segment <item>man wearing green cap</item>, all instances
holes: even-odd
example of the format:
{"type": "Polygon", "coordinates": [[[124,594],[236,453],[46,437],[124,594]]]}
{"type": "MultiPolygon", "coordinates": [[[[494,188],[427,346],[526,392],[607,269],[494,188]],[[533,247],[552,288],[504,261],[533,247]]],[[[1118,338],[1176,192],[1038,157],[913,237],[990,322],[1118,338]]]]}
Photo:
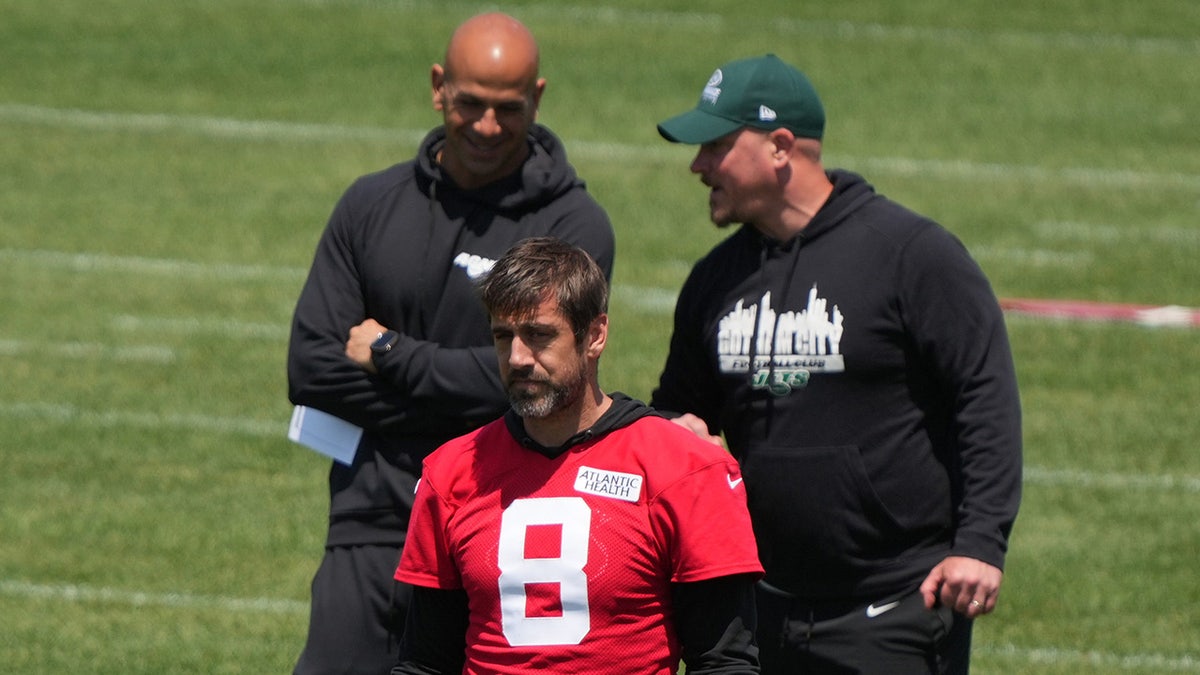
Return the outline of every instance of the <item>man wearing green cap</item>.
{"type": "Polygon", "coordinates": [[[940,226],[878,194],[860,175],[821,166],[824,108],[807,76],[773,55],[727,62],[711,75],[695,107],[658,125],[666,140],[700,146],[690,168],[709,189],[710,216],[717,226],[743,225],[696,264],[679,295],[670,352],[651,404],[702,436],[726,443],[741,465],[766,579],[760,584],[758,638],[763,673],[964,673],[968,670],[972,620],[995,609],[1008,540],[1020,502],[1022,442],[1018,389],[1003,317],[988,280],[957,238],[940,226]]]}

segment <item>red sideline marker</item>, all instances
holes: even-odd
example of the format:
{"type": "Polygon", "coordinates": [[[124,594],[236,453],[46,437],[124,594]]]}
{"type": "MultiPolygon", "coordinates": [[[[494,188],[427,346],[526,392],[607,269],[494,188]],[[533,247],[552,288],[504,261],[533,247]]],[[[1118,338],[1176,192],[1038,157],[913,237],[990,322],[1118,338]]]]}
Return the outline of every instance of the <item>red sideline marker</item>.
{"type": "Polygon", "coordinates": [[[1069,300],[1054,300],[1002,298],[1000,304],[1003,310],[1010,313],[1053,318],[1098,321],[1123,321],[1151,327],[1200,327],[1200,309],[1172,305],[1160,306],[1069,300]]]}

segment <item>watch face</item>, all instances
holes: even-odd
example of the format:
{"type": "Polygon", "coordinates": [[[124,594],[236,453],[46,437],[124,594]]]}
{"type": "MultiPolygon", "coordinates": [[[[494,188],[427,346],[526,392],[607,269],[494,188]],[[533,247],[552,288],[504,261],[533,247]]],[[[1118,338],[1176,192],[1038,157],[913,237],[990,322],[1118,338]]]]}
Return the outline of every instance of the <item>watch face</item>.
{"type": "Polygon", "coordinates": [[[380,335],[371,345],[371,349],[376,352],[386,352],[390,350],[398,340],[398,334],[393,331],[386,331],[380,335]]]}

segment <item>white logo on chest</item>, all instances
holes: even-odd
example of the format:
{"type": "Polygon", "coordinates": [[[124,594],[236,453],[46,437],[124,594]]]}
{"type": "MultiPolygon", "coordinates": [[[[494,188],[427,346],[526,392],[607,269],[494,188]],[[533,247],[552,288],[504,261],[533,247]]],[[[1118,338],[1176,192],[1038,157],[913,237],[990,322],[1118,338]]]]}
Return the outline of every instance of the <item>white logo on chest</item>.
{"type": "Polygon", "coordinates": [[[464,252],[460,252],[453,261],[455,265],[465,270],[468,277],[472,280],[477,280],[484,276],[491,270],[495,263],[493,260],[476,255],[464,252]]]}

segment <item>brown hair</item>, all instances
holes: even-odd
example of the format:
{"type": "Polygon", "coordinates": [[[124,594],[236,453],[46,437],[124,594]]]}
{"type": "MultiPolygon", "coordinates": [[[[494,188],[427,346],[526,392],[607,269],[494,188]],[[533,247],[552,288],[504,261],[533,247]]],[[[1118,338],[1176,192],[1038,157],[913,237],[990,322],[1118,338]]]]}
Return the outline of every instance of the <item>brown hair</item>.
{"type": "Polygon", "coordinates": [[[567,319],[577,340],[582,341],[594,319],[607,312],[608,286],[604,274],[591,256],[581,249],[553,237],[538,237],[524,240],[511,248],[495,264],[479,286],[480,295],[490,316],[528,316],[536,312],[539,304],[550,297],[556,300],[559,310],[567,319]]]}

